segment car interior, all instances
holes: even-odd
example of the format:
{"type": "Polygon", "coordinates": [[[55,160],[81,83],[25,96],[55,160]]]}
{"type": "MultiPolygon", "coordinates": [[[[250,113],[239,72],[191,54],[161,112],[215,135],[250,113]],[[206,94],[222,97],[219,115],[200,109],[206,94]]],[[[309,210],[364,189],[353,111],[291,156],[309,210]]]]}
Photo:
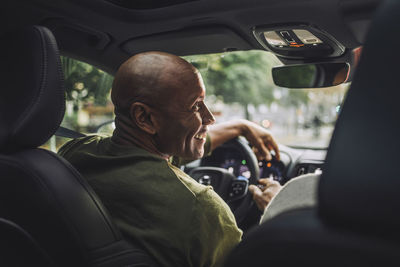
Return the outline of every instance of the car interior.
{"type": "MultiPolygon", "coordinates": [[[[47,256],[39,259],[46,260],[39,266],[93,266],[123,266],[139,260],[146,262],[146,254],[123,239],[96,195],[87,183],[67,161],[50,151],[36,148],[56,132],[64,114],[65,106],[64,87],[58,51],[54,37],[48,29],[40,26],[33,26],[15,33],[2,41],[3,62],[1,70],[6,73],[5,84],[12,90],[2,91],[2,99],[8,99],[1,107],[8,112],[3,114],[13,114],[2,121],[2,127],[5,131],[2,137],[2,156],[1,170],[3,179],[1,188],[2,202],[2,217],[9,223],[13,223],[27,232],[26,240],[35,239],[37,251],[42,251],[47,256]],[[23,67],[24,79],[19,78],[21,65],[23,67]],[[21,57],[16,58],[13,56],[18,53],[21,57]]],[[[21,266],[19,261],[28,260],[18,254],[1,253],[5,257],[15,256],[9,262],[15,262],[13,266],[21,266]]],[[[8,241],[2,240],[5,251],[10,250],[7,246],[8,241]]],[[[28,246],[25,251],[20,251],[22,255],[31,253],[28,246]]]]}
{"type": "Polygon", "coordinates": [[[269,264],[284,266],[298,264],[338,266],[365,266],[398,265],[396,254],[399,248],[398,223],[398,202],[396,169],[399,129],[397,80],[395,70],[399,57],[395,52],[400,40],[396,33],[400,5],[397,1],[359,0],[289,1],[256,0],[240,2],[201,0],[139,1],[119,0],[67,0],[53,1],[41,0],[6,2],[0,29],[2,59],[0,63],[3,85],[0,101],[0,169],[1,175],[0,198],[1,265],[10,266],[157,266],[156,262],[133,240],[127,240],[115,226],[105,207],[82,176],[66,161],[55,153],[40,147],[55,135],[72,138],[87,134],[61,125],[67,109],[63,67],[60,55],[83,61],[113,76],[121,63],[133,55],[145,51],[162,51],[184,56],[254,50],[268,51],[277,57],[282,66],[273,68],[272,73],[275,82],[283,87],[296,88],[316,88],[348,83],[350,87],[340,110],[328,147],[315,147],[280,144],[281,158],[258,162],[247,141],[240,138],[227,142],[205,158],[188,163],[181,168],[199,182],[213,187],[232,209],[239,225],[245,232],[243,240],[226,261],[225,266],[263,266],[269,264]],[[283,184],[300,174],[323,172],[318,189],[317,206],[283,213],[257,227],[259,215],[247,190],[249,184],[257,184],[258,178],[271,177],[283,184]],[[311,82],[299,85],[285,78],[289,70],[306,64],[316,66],[316,73],[311,82]],[[354,53],[362,45],[361,60],[356,59],[354,53]]]}

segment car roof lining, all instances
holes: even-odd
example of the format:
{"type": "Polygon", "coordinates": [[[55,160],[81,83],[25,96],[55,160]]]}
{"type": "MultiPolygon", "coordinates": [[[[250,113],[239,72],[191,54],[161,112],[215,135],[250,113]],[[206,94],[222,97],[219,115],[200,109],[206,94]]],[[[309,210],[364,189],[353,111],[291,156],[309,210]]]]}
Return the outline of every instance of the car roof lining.
{"type": "Polygon", "coordinates": [[[137,10],[146,9],[154,9],[159,8],[176,5],[185,3],[189,2],[198,1],[200,0],[161,0],[163,1],[157,0],[106,0],[104,1],[110,2],[116,5],[127,8],[132,9],[139,9],[137,10]]]}
{"type": "Polygon", "coordinates": [[[246,41],[238,34],[224,25],[211,25],[213,26],[198,27],[186,29],[179,31],[165,33],[130,39],[125,42],[121,45],[122,50],[123,50],[129,54],[134,54],[146,51],[161,51],[179,54],[181,56],[193,54],[203,54],[242,50],[248,50],[253,49],[253,46],[246,41]],[[202,43],[202,47],[198,47],[198,43],[202,43]],[[195,51],[193,51],[193,47],[197,47],[195,51]]]}
{"type": "MultiPolygon", "coordinates": [[[[161,50],[180,55],[189,55],[203,53],[214,53],[231,50],[263,49],[251,33],[255,26],[298,22],[307,24],[325,31],[333,36],[348,49],[360,46],[363,40],[363,33],[356,34],[362,29],[366,30],[374,8],[382,0],[289,0],[285,1],[269,0],[250,0],[245,2],[222,0],[218,1],[206,0],[194,1],[162,8],[146,10],[134,10],[120,7],[106,1],[92,0],[62,0],[57,2],[44,0],[21,0],[10,5],[15,5],[1,19],[6,21],[15,21],[15,24],[3,23],[2,32],[28,24],[44,25],[53,30],[63,54],[90,63],[110,73],[114,73],[122,62],[134,53],[151,50],[161,50]],[[221,34],[220,38],[216,33],[221,34]]],[[[286,64],[291,64],[293,60],[279,58],[286,64]]],[[[334,60],[347,60],[346,55],[334,60]]],[[[293,61],[298,64],[310,59],[293,61]]]]}

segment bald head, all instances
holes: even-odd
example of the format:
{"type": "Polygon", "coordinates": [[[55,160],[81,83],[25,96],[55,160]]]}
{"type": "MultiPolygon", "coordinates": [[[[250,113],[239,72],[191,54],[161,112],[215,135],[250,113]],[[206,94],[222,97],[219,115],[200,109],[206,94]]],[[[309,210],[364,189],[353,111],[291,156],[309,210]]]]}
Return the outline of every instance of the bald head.
{"type": "Polygon", "coordinates": [[[135,55],[121,65],[115,77],[111,96],[117,112],[124,113],[129,112],[130,105],[135,102],[140,102],[154,106],[161,106],[165,105],[166,96],[170,99],[175,94],[179,93],[179,90],[187,81],[197,76],[197,70],[191,64],[179,57],[171,54],[160,52],[146,52],[135,55]]]}
{"type": "Polygon", "coordinates": [[[204,143],[207,127],[215,121],[204,102],[205,98],[205,88],[200,73],[190,64],[179,57],[170,54],[158,52],[147,52],[133,56],[120,67],[115,77],[111,96],[115,107],[115,129],[113,133],[112,140],[118,144],[125,145],[136,145],[154,154],[167,158],[173,155],[188,158],[200,158],[204,152],[204,143]]]}

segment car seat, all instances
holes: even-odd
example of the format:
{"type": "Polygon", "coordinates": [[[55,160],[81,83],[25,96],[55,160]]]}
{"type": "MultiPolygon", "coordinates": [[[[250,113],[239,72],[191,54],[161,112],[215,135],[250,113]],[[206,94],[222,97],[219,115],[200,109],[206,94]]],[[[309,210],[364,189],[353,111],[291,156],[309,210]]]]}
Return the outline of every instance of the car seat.
{"type": "Polygon", "coordinates": [[[41,247],[29,234],[16,224],[7,220],[0,218],[0,255],[1,253],[0,262],[0,266],[14,267],[26,266],[28,262],[30,266],[37,266],[46,267],[53,266],[55,264],[41,247]]]}
{"type": "MultiPolygon", "coordinates": [[[[22,233],[26,233],[26,238],[14,239],[12,233],[16,228],[5,228],[0,238],[4,244],[10,237],[9,243],[21,242],[13,247],[19,250],[12,252],[19,256],[18,262],[24,261],[24,257],[33,253],[29,244],[37,244],[38,252],[37,257],[54,266],[153,266],[153,262],[144,251],[123,239],[119,231],[114,225],[103,205],[87,183],[75,169],[66,161],[52,152],[38,147],[47,141],[57,130],[64,116],[65,96],[62,71],[55,38],[49,30],[40,26],[32,26],[2,36],[0,46],[2,55],[0,65],[1,84],[0,101],[0,217],[20,229],[22,233]]],[[[1,249],[0,258],[11,251],[1,249]]],[[[27,256],[25,264],[31,266],[32,263],[27,256]]],[[[16,265],[11,262],[10,266],[16,265]]]]}
{"type": "Polygon", "coordinates": [[[274,218],[251,231],[231,254],[225,266],[388,266],[400,266],[400,234],[400,188],[399,165],[400,141],[400,89],[398,75],[400,60],[400,37],[398,33],[400,22],[400,1],[392,0],[383,3],[377,11],[369,30],[359,65],[341,111],[332,137],[318,190],[318,205],[314,208],[291,210],[274,218]]]}

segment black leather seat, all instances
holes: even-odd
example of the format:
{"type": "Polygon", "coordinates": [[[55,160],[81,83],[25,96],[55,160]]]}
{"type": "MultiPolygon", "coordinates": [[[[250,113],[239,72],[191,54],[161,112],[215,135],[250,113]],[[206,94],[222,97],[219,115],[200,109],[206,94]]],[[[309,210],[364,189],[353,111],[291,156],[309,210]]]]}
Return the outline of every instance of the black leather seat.
{"type": "MultiPolygon", "coordinates": [[[[46,142],[57,130],[63,117],[65,104],[63,82],[60,60],[54,37],[48,29],[38,26],[33,26],[26,29],[1,36],[1,51],[0,74],[2,83],[0,93],[0,217],[16,225],[30,236],[43,250],[56,266],[152,266],[152,262],[143,251],[123,239],[96,195],[76,170],[67,162],[53,153],[37,147],[46,142]]],[[[15,252],[23,258],[30,251],[22,251],[26,244],[20,244],[21,251],[15,252]]],[[[3,249],[0,253],[0,259],[6,253],[3,249]]],[[[11,235],[1,235],[0,239],[4,238],[11,235]]]]}
{"type": "Polygon", "coordinates": [[[32,238],[30,234],[14,223],[10,221],[0,218],[0,256],[0,266],[15,267],[27,266],[28,264],[31,266],[39,266],[44,267],[53,266],[55,264],[37,242],[32,238]]]}
{"type": "Polygon", "coordinates": [[[400,136],[400,82],[398,75],[400,60],[400,39],[398,28],[400,24],[400,1],[392,0],[384,3],[376,13],[364,46],[359,65],[337,122],[328,152],[319,188],[318,205],[315,209],[294,210],[280,215],[253,230],[233,252],[225,266],[400,266],[400,234],[400,179],[399,170],[400,136]]]}

